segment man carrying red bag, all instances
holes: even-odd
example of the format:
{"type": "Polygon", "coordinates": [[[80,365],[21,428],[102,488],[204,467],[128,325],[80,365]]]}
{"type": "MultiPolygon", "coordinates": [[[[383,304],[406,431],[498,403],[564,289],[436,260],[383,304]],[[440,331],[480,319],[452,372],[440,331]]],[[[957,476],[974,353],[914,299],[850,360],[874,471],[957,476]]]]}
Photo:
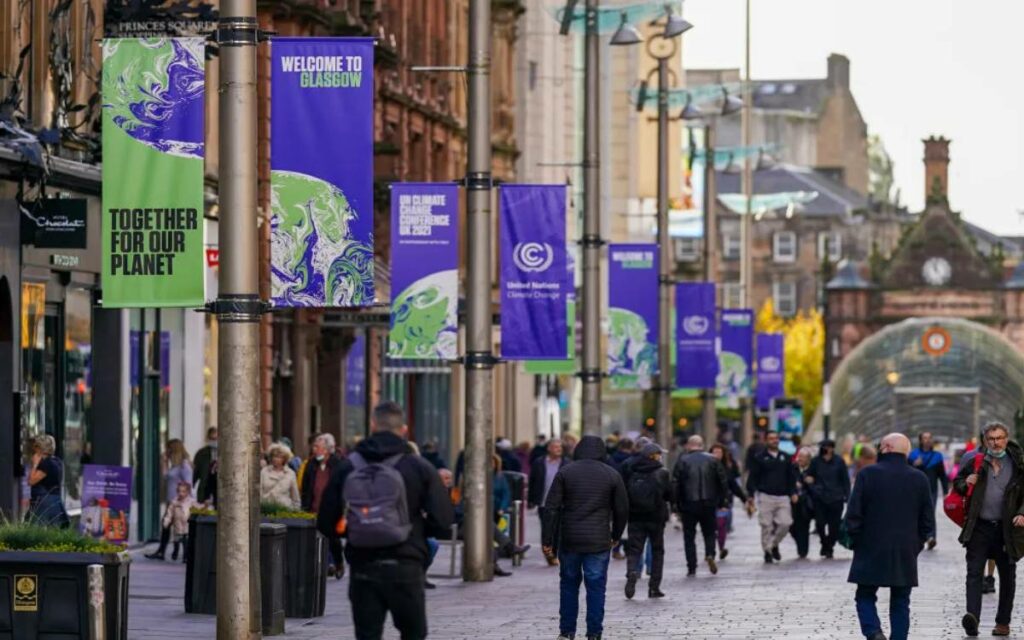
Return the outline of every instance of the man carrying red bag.
{"type": "Polygon", "coordinates": [[[963,461],[954,483],[954,491],[965,497],[966,518],[959,540],[966,548],[967,577],[966,582],[967,613],[963,616],[962,624],[967,636],[978,636],[981,610],[983,573],[987,558],[994,558],[999,574],[999,599],[993,636],[1008,636],[1015,590],[1016,563],[1024,554],[1024,448],[1010,439],[1007,427],[999,422],[991,422],[983,430],[984,451],[974,455],[983,457],[979,465],[976,458],[963,461]]]}

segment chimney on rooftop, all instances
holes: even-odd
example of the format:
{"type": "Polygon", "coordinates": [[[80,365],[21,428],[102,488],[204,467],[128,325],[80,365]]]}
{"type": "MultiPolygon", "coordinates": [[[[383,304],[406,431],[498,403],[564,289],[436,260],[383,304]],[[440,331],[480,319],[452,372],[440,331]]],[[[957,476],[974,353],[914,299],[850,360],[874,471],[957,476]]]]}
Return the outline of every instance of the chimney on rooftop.
{"type": "Polygon", "coordinates": [[[845,55],[834,53],[828,57],[828,74],[827,78],[830,86],[833,88],[838,88],[849,89],[850,83],[850,64],[849,60],[845,55]]]}
{"type": "Polygon", "coordinates": [[[924,140],[925,188],[926,204],[948,203],[948,181],[949,149],[950,140],[943,137],[932,136],[924,140]]]}

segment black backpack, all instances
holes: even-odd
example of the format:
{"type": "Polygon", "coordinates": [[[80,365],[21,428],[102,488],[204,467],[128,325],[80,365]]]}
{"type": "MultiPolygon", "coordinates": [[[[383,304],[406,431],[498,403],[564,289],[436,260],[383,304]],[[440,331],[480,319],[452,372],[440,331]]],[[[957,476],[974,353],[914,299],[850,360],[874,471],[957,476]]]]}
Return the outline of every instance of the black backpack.
{"type": "Polygon", "coordinates": [[[634,472],[629,478],[627,489],[630,511],[634,513],[656,513],[661,510],[662,496],[662,488],[656,472],[634,472]]]}

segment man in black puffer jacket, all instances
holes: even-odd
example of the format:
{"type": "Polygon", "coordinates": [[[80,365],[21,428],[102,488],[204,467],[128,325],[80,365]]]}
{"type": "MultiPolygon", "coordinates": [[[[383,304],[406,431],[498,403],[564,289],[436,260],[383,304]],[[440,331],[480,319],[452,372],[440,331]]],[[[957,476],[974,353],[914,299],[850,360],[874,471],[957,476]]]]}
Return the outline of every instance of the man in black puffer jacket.
{"type": "Polygon", "coordinates": [[[627,482],[627,494],[629,498],[629,514],[627,556],[627,582],[625,588],[625,596],[631,599],[635,593],[636,583],[639,579],[645,543],[650,540],[652,555],[648,595],[649,599],[665,597],[660,590],[664,559],[664,531],[668,516],[668,506],[672,501],[672,486],[669,474],[661,462],[663,452],[658,445],[652,443],[646,445],[639,453],[639,457],[632,463],[627,482]]]}
{"type": "Polygon", "coordinates": [[[604,442],[597,436],[584,436],[574,449],[574,462],[559,470],[545,500],[545,525],[543,529],[543,543],[545,554],[552,553],[554,531],[560,531],[559,553],[560,571],[560,637],[575,638],[579,606],[579,585],[584,582],[587,594],[587,640],[600,640],[603,629],[605,594],[610,550],[622,536],[629,514],[628,498],[620,474],[605,463],[606,453],[604,442]]]}

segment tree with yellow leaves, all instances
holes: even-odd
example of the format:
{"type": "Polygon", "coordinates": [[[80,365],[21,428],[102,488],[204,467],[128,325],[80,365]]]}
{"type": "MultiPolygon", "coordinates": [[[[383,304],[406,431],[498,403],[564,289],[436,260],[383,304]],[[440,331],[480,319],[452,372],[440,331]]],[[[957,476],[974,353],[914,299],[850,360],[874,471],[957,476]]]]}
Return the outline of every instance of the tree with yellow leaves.
{"type": "Polygon", "coordinates": [[[757,331],[763,333],[782,333],[785,337],[784,357],[785,361],[785,392],[788,397],[800,398],[803,402],[805,419],[808,423],[813,416],[821,400],[823,379],[824,339],[824,323],[820,312],[815,309],[807,311],[800,310],[797,315],[790,318],[784,318],[775,314],[772,298],[768,298],[757,314],[755,326],[757,331]]]}

